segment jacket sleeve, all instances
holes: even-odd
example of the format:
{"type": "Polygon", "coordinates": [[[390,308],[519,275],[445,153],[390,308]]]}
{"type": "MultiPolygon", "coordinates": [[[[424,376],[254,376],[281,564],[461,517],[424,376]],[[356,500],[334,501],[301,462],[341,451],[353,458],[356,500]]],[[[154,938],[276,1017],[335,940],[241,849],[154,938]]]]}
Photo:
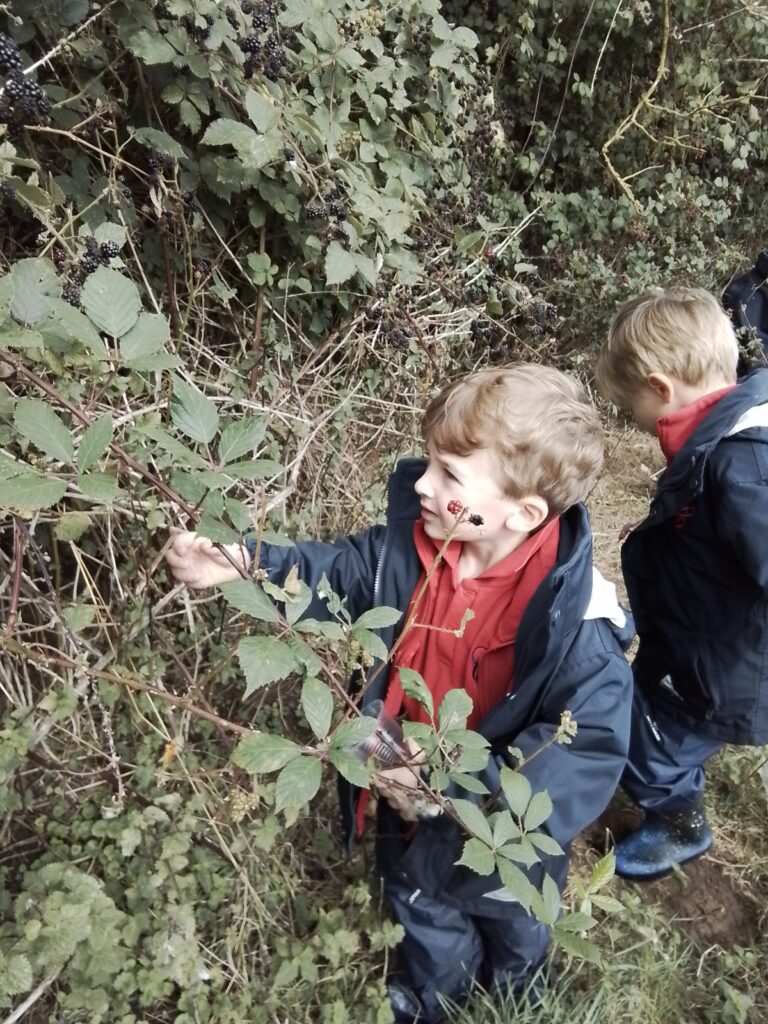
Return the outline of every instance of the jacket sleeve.
{"type": "MultiPolygon", "coordinates": [[[[259,547],[259,568],[266,570],[272,582],[281,585],[291,568],[297,565],[299,578],[309,586],[313,593],[313,599],[303,616],[322,620],[328,618],[327,601],[317,596],[317,589],[321,579],[325,574],[333,591],[345,601],[349,612],[354,620],[371,607],[377,567],[386,527],[379,525],[359,534],[341,537],[332,542],[304,541],[287,547],[264,543],[259,547]]],[[[249,548],[254,554],[256,545],[249,541],[249,548]]]]}
{"type": "Polygon", "coordinates": [[[766,524],[768,520],[768,444],[749,441],[745,438],[735,438],[719,445],[712,462],[713,479],[716,492],[718,533],[748,576],[763,590],[768,590],[768,545],[766,541],[766,524]]]}
{"type": "MultiPolygon", "coordinates": [[[[564,847],[603,812],[617,787],[625,764],[628,750],[632,701],[632,678],[630,666],[623,656],[604,647],[602,651],[572,665],[563,667],[552,697],[541,706],[532,723],[511,740],[510,745],[521,751],[526,762],[521,769],[530,783],[533,793],[547,791],[554,809],[542,828],[564,847]],[[570,743],[553,743],[564,709],[569,710],[578,729],[570,743]]],[[[608,630],[606,623],[591,623],[581,627],[608,630]]]]}

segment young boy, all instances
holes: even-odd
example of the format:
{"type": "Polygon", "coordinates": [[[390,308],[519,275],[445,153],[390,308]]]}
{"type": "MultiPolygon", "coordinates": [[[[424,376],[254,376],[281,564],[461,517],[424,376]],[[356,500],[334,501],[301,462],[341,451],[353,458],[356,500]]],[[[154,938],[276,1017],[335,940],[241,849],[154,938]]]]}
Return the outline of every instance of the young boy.
{"type": "Polygon", "coordinates": [[[644,823],[616,846],[617,873],[635,879],[652,878],[707,851],[713,839],[703,811],[704,764],[724,743],[761,744],[768,742],[768,464],[768,371],[758,370],[736,384],[737,344],[731,323],[714,298],[701,289],[677,288],[647,292],[624,306],[613,321],[597,364],[597,379],[605,396],[630,412],[643,431],[655,432],[668,462],[646,519],[629,533],[622,550],[623,571],[640,641],[633,667],[635,687],[630,754],[621,785],[646,813],[644,823]]]}
{"type": "MultiPolygon", "coordinates": [[[[331,543],[306,542],[287,549],[261,544],[261,566],[279,581],[294,563],[313,590],[324,572],[336,592],[345,596],[353,619],[377,604],[408,611],[460,507],[469,510],[433,574],[417,609],[416,623],[440,629],[411,628],[398,648],[388,675],[382,671],[365,693],[364,704],[386,697],[387,709],[426,722],[422,706],[403,695],[397,669],[406,666],[422,673],[437,707],[447,690],[464,688],[475,706],[468,724],[489,740],[491,755],[482,777],[491,794],[499,789],[499,771],[512,744],[526,757],[539,752],[523,769],[535,792],[547,789],[555,808],[545,827],[566,852],[529,869],[530,879],[539,886],[545,871],[564,886],[571,840],[607,806],[625,764],[631,704],[631,674],[610,620],[620,629],[627,624],[611,586],[593,577],[590,529],[583,504],[602,467],[603,443],[599,419],[574,382],[556,370],[520,364],[511,368],[478,372],[445,389],[425,411],[424,428],[429,460],[401,460],[389,482],[387,524],[331,543]],[[551,743],[566,708],[579,727],[571,745],[551,743]],[[468,607],[475,613],[456,636],[468,607]]],[[[419,820],[408,790],[417,785],[412,768],[379,772],[378,866],[394,916],[404,927],[399,971],[388,983],[396,1022],[433,1022],[441,1019],[440,998],[461,1000],[475,980],[493,992],[522,992],[542,965],[548,945],[547,929],[515,903],[498,900],[499,876],[483,877],[459,866],[463,837],[447,815],[419,820]]],[[[235,577],[230,564],[204,539],[181,534],[168,556],[175,577],[199,588],[235,577]]],[[[342,784],[342,815],[346,836],[351,836],[358,806],[351,788],[342,784]]],[[[408,616],[381,636],[390,649],[408,616]]],[[[307,614],[323,614],[316,601],[307,614]]]]}

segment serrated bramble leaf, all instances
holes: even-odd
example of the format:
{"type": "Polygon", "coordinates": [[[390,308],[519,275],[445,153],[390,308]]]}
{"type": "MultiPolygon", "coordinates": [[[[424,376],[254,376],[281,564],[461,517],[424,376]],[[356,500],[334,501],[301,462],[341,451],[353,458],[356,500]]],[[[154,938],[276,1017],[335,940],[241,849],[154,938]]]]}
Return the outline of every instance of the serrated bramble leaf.
{"type": "Polygon", "coordinates": [[[166,318],[159,314],[152,314],[142,311],[133,327],[121,338],[119,347],[122,360],[129,363],[142,359],[162,351],[170,339],[170,327],[166,318]]]}
{"type": "Polygon", "coordinates": [[[298,666],[304,670],[304,674],[310,676],[318,676],[322,670],[322,662],[312,647],[299,637],[294,635],[289,638],[288,643],[298,666]]]}
{"type": "Polygon", "coordinates": [[[358,268],[354,254],[344,249],[338,241],[332,241],[329,245],[326,253],[325,268],[326,285],[330,286],[344,283],[354,276],[358,268]]]}
{"type": "Polygon", "coordinates": [[[373,735],[376,730],[377,724],[374,718],[364,715],[339,725],[334,731],[330,746],[334,749],[349,750],[373,735]]]}
{"type": "Polygon", "coordinates": [[[218,448],[218,455],[220,463],[225,464],[233,461],[246,453],[252,453],[262,442],[266,435],[266,427],[263,420],[251,416],[228,424],[222,430],[218,448]]]}
{"type": "Polygon", "coordinates": [[[553,807],[551,799],[546,791],[542,791],[533,795],[526,810],[523,823],[526,831],[534,831],[549,818],[552,813],[553,807]]]}
{"type": "Polygon", "coordinates": [[[420,703],[430,717],[434,716],[434,708],[432,695],[421,675],[415,670],[399,667],[398,672],[403,691],[406,695],[420,703]]]}
{"type": "Polygon", "coordinates": [[[99,330],[115,338],[122,338],[137,322],[141,308],[141,300],[136,284],[117,271],[104,267],[100,267],[88,277],[81,290],[81,302],[84,312],[99,330]]]}
{"type": "Polygon", "coordinates": [[[600,951],[593,943],[579,935],[559,929],[559,922],[552,930],[552,936],[557,945],[567,954],[599,966],[602,961],[600,951]]]}
{"type": "Polygon", "coordinates": [[[531,788],[530,784],[525,776],[503,765],[500,772],[500,779],[503,792],[507,803],[510,809],[517,817],[522,818],[531,798],[531,788]]]}
{"type": "Polygon", "coordinates": [[[280,111],[275,102],[272,98],[261,94],[249,88],[246,92],[245,103],[246,109],[252,122],[260,132],[265,133],[275,128],[280,120],[280,111]]]}
{"type": "Polygon", "coordinates": [[[222,473],[239,480],[247,481],[255,479],[265,479],[278,476],[284,472],[284,468],[279,462],[269,459],[256,459],[230,463],[222,468],[222,473]]]}
{"type": "Polygon", "coordinates": [[[196,531],[199,535],[218,543],[227,545],[238,542],[239,535],[236,530],[219,519],[206,513],[202,513],[199,518],[196,525],[196,531]]]}
{"type": "Polygon", "coordinates": [[[556,884],[549,875],[545,874],[542,885],[541,890],[533,893],[531,904],[533,911],[538,920],[549,926],[553,926],[558,919],[561,907],[561,894],[556,884]]]}
{"type": "Polygon", "coordinates": [[[472,698],[464,690],[452,689],[445,694],[438,710],[438,723],[441,731],[456,728],[464,728],[468,717],[471,713],[473,706],[472,698]]]}
{"type": "Polygon", "coordinates": [[[367,629],[355,627],[351,631],[351,635],[361,644],[364,649],[375,658],[384,661],[388,658],[388,648],[377,634],[367,629]]]}
{"type": "Polygon", "coordinates": [[[331,763],[344,778],[353,785],[363,788],[369,788],[372,772],[353,752],[339,748],[331,747],[328,752],[328,756],[331,763]]]}
{"type": "Polygon", "coordinates": [[[35,510],[49,507],[55,505],[63,496],[67,489],[67,481],[37,474],[26,473],[17,475],[3,483],[2,490],[0,494],[0,506],[22,510],[35,510]]]}
{"type": "Polygon", "coordinates": [[[53,264],[49,260],[38,258],[24,258],[14,264],[9,276],[11,288],[10,312],[18,322],[28,325],[36,324],[47,316],[50,308],[49,298],[58,294],[59,284],[53,264]]]}
{"type": "Polygon", "coordinates": [[[78,469],[81,473],[86,471],[96,464],[107,449],[112,438],[113,430],[113,422],[110,414],[106,414],[90,424],[81,438],[78,449],[77,460],[78,469]]]}
{"type": "Polygon", "coordinates": [[[564,852],[561,846],[556,840],[546,833],[533,831],[527,837],[532,844],[543,853],[550,856],[561,856],[564,852]]]}
{"type": "Polygon", "coordinates": [[[26,992],[32,987],[34,976],[31,964],[26,955],[20,954],[9,957],[4,966],[2,987],[4,996],[13,996],[26,992]]]}
{"type": "Polygon", "coordinates": [[[65,542],[78,540],[82,535],[92,524],[92,519],[88,514],[80,511],[66,512],[60,517],[54,528],[54,534],[59,541],[65,542]]]}
{"type": "Polygon", "coordinates": [[[232,755],[232,761],[247,772],[254,774],[267,773],[281,769],[292,760],[301,756],[299,745],[285,738],[266,733],[254,733],[241,739],[232,755]]]}
{"type": "Polygon", "coordinates": [[[226,601],[237,609],[259,620],[270,623],[278,622],[280,617],[278,610],[258,582],[244,579],[225,584],[219,587],[226,601]]]}
{"type": "Polygon", "coordinates": [[[218,428],[219,420],[216,408],[212,401],[198,390],[177,377],[173,384],[173,396],[170,408],[173,422],[182,433],[200,443],[208,443],[213,440],[218,428]]]}
{"type": "Polygon", "coordinates": [[[385,628],[396,624],[402,617],[402,612],[397,609],[388,607],[376,607],[368,610],[361,615],[354,623],[354,627],[359,628],[364,628],[370,630],[385,628]]]}
{"type": "Polygon", "coordinates": [[[493,845],[493,838],[491,828],[487,818],[481,809],[473,802],[461,799],[452,799],[451,804],[462,822],[471,834],[486,843],[489,847],[493,845]]]}
{"type": "Polygon", "coordinates": [[[334,704],[333,697],[329,687],[319,679],[310,676],[303,682],[301,698],[302,709],[315,736],[321,740],[327,736],[330,728],[334,704]]]}
{"type": "Polygon", "coordinates": [[[318,635],[339,642],[343,641],[345,634],[341,624],[334,622],[325,622],[311,618],[295,623],[294,627],[296,631],[314,635],[318,635]]]}
{"type": "Polygon", "coordinates": [[[266,636],[245,637],[238,645],[238,657],[246,679],[246,687],[244,699],[256,690],[287,677],[298,670],[296,659],[290,647],[283,641],[266,636]]]}
{"type": "Polygon", "coordinates": [[[468,792],[480,795],[488,794],[488,787],[474,775],[458,771],[450,771],[447,776],[449,780],[468,792]]]}
{"type": "Polygon", "coordinates": [[[90,472],[78,477],[77,484],[83,496],[89,500],[103,504],[111,504],[117,496],[118,490],[118,481],[113,475],[97,472],[90,472]]]}
{"type": "Polygon", "coordinates": [[[529,879],[519,867],[506,859],[497,859],[497,869],[504,888],[494,894],[494,898],[507,902],[516,902],[529,911],[531,904],[531,899],[535,890],[529,879]]]}
{"type": "Polygon", "coordinates": [[[526,836],[517,841],[509,843],[497,849],[498,856],[524,865],[528,867],[540,862],[540,858],[535,849],[526,836]]]}
{"type": "Polygon", "coordinates": [[[455,864],[462,865],[478,874],[484,876],[492,874],[495,868],[495,861],[492,851],[484,844],[475,838],[471,838],[465,842],[460,859],[455,864]]]}
{"type": "Polygon", "coordinates": [[[501,847],[511,840],[516,840],[520,838],[521,832],[509,811],[505,810],[497,813],[494,818],[493,823],[493,836],[494,844],[497,848],[501,847]]]}
{"type": "Polygon", "coordinates": [[[590,915],[580,911],[575,911],[562,916],[557,923],[557,927],[559,931],[572,932],[581,932],[589,930],[597,924],[597,921],[590,915]]]}
{"type": "Polygon", "coordinates": [[[19,432],[39,449],[55,459],[68,464],[73,461],[74,451],[70,431],[63,421],[47,403],[34,399],[20,398],[16,404],[14,412],[14,421],[19,432]]]}
{"type": "Polygon", "coordinates": [[[319,790],[322,778],[322,763],[317,757],[303,756],[289,762],[277,778],[275,786],[275,810],[279,811],[284,809],[301,807],[309,803],[319,790]]]}

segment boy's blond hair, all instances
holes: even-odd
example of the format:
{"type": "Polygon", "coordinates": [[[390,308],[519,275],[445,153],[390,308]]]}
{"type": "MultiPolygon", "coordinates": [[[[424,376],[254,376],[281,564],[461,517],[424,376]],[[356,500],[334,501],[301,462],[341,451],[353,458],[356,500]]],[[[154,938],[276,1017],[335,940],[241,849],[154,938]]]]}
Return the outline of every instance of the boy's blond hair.
{"type": "Polygon", "coordinates": [[[605,396],[622,408],[629,408],[634,397],[646,387],[648,375],[654,372],[670,375],[691,386],[706,386],[711,379],[735,381],[738,358],[738,345],[732,323],[714,296],[700,288],[675,287],[652,289],[626,303],[615,316],[599,355],[596,368],[598,386],[605,396]]]}
{"type": "Polygon", "coordinates": [[[534,494],[547,500],[550,519],[587,497],[598,477],[603,463],[603,433],[599,418],[579,384],[558,370],[533,364],[519,364],[510,367],[478,371],[445,388],[428,406],[423,417],[423,436],[440,450],[463,456],[481,448],[488,448],[496,455],[499,469],[497,481],[505,497],[517,498],[534,494]]]}

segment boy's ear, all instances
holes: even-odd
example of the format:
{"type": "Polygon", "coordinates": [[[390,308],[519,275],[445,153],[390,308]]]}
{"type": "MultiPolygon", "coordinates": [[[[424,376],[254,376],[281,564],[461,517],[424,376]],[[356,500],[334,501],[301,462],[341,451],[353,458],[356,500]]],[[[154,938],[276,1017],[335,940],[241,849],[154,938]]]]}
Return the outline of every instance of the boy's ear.
{"type": "Polygon", "coordinates": [[[670,402],[674,394],[674,383],[670,377],[660,372],[653,371],[646,376],[646,383],[661,399],[666,404],[670,402]]]}
{"type": "Polygon", "coordinates": [[[505,522],[506,527],[513,532],[524,533],[531,533],[544,523],[549,514],[548,503],[542,497],[535,495],[529,495],[517,500],[515,511],[510,514],[505,522]]]}

